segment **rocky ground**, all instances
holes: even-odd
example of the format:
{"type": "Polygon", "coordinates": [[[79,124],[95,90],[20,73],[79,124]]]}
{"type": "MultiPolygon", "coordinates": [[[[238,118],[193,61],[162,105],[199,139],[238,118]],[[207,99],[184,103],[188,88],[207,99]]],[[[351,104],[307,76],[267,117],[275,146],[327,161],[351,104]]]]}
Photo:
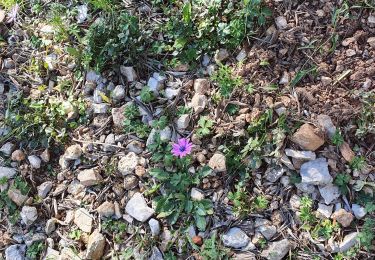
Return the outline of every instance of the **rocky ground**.
{"type": "MultiPolygon", "coordinates": [[[[375,259],[375,204],[374,199],[375,177],[375,68],[375,6],[369,1],[258,1],[270,11],[265,23],[234,49],[221,44],[216,50],[200,56],[196,65],[164,63],[176,54],[141,56],[133,60],[123,53],[117,53],[115,43],[108,51],[112,60],[101,67],[84,66],[85,54],[92,50],[86,48],[84,35],[91,33],[89,28],[101,19],[109,19],[109,13],[120,9],[105,9],[112,0],[53,3],[46,1],[6,1],[0,4],[0,65],[1,122],[0,135],[1,156],[0,177],[0,250],[5,259],[279,259],[375,259]],[[181,143],[176,152],[181,152],[182,138],[187,156],[172,154],[172,145],[181,143]]],[[[117,4],[145,23],[141,29],[146,30],[166,20],[156,2],[138,2],[124,1],[117,4]]],[[[126,53],[145,45],[140,53],[147,53],[149,46],[139,37],[126,53]]],[[[125,46],[134,32],[127,28],[128,34],[116,34],[125,46]]],[[[150,34],[149,38],[156,40],[167,36],[150,34]]],[[[105,56],[94,52],[91,61],[105,56]]],[[[183,19],[187,19],[185,6],[183,19]]]]}

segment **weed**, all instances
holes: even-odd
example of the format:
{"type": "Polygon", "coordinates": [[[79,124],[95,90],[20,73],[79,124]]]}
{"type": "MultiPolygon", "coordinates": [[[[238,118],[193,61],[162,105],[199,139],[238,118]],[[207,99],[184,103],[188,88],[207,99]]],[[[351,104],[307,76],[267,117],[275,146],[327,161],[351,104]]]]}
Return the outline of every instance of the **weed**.
{"type": "Polygon", "coordinates": [[[204,259],[202,260],[219,259],[223,259],[221,260],[229,259],[228,255],[229,251],[229,250],[219,245],[219,241],[215,232],[214,232],[210,238],[209,239],[205,239],[203,244],[200,250],[200,256],[204,259]]]}
{"type": "Polygon", "coordinates": [[[147,87],[143,87],[140,94],[141,101],[145,103],[149,103],[153,101],[155,98],[152,91],[146,86],[147,87]]]}
{"type": "Polygon", "coordinates": [[[239,106],[234,104],[228,104],[226,108],[227,113],[232,116],[237,114],[239,111],[239,106]]]}
{"type": "Polygon", "coordinates": [[[45,249],[45,245],[43,241],[38,241],[40,242],[35,242],[30,246],[27,248],[26,255],[29,259],[39,259],[39,255],[40,257],[42,253],[43,253],[45,249]]]}
{"type": "Polygon", "coordinates": [[[338,173],[334,181],[334,184],[338,186],[340,190],[340,192],[344,195],[346,195],[348,192],[348,185],[351,180],[351,176],[349,174],[341,173],[339,175],[338,173]]]}
{"type": "Polygon", "coordinates": [[[167,142],[160,139],[160,135],[156,133],[155,137],[154,142],[147,147],[150,152],[152,152],[152,155],[151,160],[154,162],[158,162],[162,161],[166,167],[170,167],[173,165],[174,159],[173,155],[169,152],[172,150],[172,146],[167,142]]]}
{"type": "Polygon", "coordinates": [[[153,128],[160,130],[161,130],[165,129],[168,125],[168,117],[166,116],[161,116],[158,120],[154,120],[152,124],[153,128]]]}
{"type": "Polygon", "coordinates": [[[258,245],[260,249],[264,249],[267,245],[267,240],[264,238],[260,238],[257,243],[257,245],[258,245]]]}
{"type": "Polygon", "coordinates": [[[374,230],[375,228],[375,220],[372,218],[368,218],[370,217],[366,218],[361,231],[359,234],[358,238],[361,246],[367,250],[368,250],[371,248],[372,244],[372,242],[375,238],[374,230]]]}
{"type": "Polygon", "coordinates": [[[5,119],[6,125],[13,129],[13,136],[33,148],[41,146],[46,147],[53,142],[58,143],[63,143],[67,136],[67,132],[75,128],[86,121],[85,103],[81,98],[75,99],[71,97],[64,101],[55,97],[46,97],[38,99],[27,98],[23,98],[20,93],[9,102],[5,119]]]}
{"type": "Polygon", "coordinates": [[[332,143],[337,146],[339,147],[340,146],[344,143],[344,139],[341,133],[337,128],[333,136],[332,137],[332,143]]]}
{"type": "Polygon", "coordinates": [[[290,183],[292,184],[296,184],[301,183],[302,179],[302,177],[300,176],[301,175],[294,172],[290,175],[290,183]]]}
{"type": "Polygon", "coordinates": [[[104,231],[108,233],[108,234],[112,234],[114,235],[114,239],[116,243],[120,243],[123,242],[124,234],[125,236],[127,227],[126,223],[118,220],[108,219],[109,220],[105,220],[102,225],[104,231]]]}
{"type": "Polygon", "coordinates": [[[366,161],[364,157],[362,156],[358,156],[354,157],[350,163],[350,167],[354,170],[358,170],[359,171],[363,169],[366,165],[366,161]]]}
{"type": "Polygon", "coordinates": [[[197,130],[197,134],[200,136],[206,136],[210,134],[212,126],[213,126],[213,121],[206,116],[201,116],[198,122],[199,128],[197,130]]]}
{"type": "Polygon", "coordinates": [[[27,195],[31,189],[28,184],[25,180],[23,180],[21,176],[16,176],[13,183],[12,187],[16,189],[20,190],[20,191],[23,195],[27,195]]]}
{"type": "Polygon", "coordinates": [[[116,0],[88,0],[88,3],[92,5],[96,11],[97,10],[100,9],[105,11],[107,12],[114,11],[115,5],[116,4],[118,4],[116,0]]]}
{"type": "Polygon", "coordinates": [[[75,229],[73,230],[68,234],[69,238],[73,239],[74,240],[78,240],[76,241],[80,240],[82,234],[80,230],[79,229],[75,229]]]}
{"type": "Polygon", "coordinates": [[[361,111],[360,117],[357,121],[358,128],[357,129],[355,135],[361,139],[362,139],[368,134],[374,134],[375,132],[375,114],[374,110],[375,98],[375,94],[372,92],[367,92],[363,94],[362,93],[361,101],[362,99],[363,106],[362,113],[361,111]]]}
{"type": "Polygon", "coordinates": [[[327,240],[332,236],[333,232],[340,230],[338,224],[328,219],[325,219],[316,224],[312,231],[312,237],[317,239],[321,237],[322,237],[326,240],[327,240]]]}
{"type": "Polygon", "coordinates": [[[188,107],[182,106],[181,106],[177,108],[177,115],[180,116],[185,114],[189,114],[192,110],[193,109],[188,107]]]}
{"type": "Polygon", "coordinates": [[[250,198],[246,191],[246,188],[240,183],[235,186],[235,192],[229,192],[228,194],[228,198],[233,204],[233,211],[234,215],[238,217],[246,215],[251,211],[249,204],[250,200],[250,198]]]}
{"type": "Polygon", "coordinates": [[[217,83],[221,95],[226,98],[230,97],[230,96],[235,88],[240,86],[242,83],[242,78],[238,76],[234,76],[234,74],[232,68],[226,65],[220,65],[218,71],[214,73],[211,77],[212,80],[217,83]]]}
{"type": "Polygon", "coordinates": [[[137,18],[125,12],[122,12],[118,14],[110,14],[107,18],[101,17],[97,19],[91,24],[84,39],[85,49],[85,53],[82,59],[84,67],[91,67],[99,71],[108,65],[115,64],[115,59],[119,57],[125,57],[125,61],[129,62],[139,54],[139,48],[136,46],[141,46],[139,43],[140,32],[137,18]]]}
{"type": "Polygon", "coordinates": [[[127,105],[124,109],[124,113],[125,119],[123,123],[124,127],[124,131],[129,134],[131,133],[135,133],[139,138],[144,138],[148,135],[150,131],[149,127],[145,124],[139,119],[140,115],[139,109],[138,109],[137,105],[133,104],[129,104],[131,105],[127,105]]]}
{"type": "Polygon", "coordinates": [[[263,6],[261,0],[249,0],[234,2],[221,0],[213,1],[206,1],[194,0],[190,2],[174,1],[170,1],[169,5],[165,5],[165,1],[153,1],[155,5],[161,9],[164,15],[169,17],[167,22],[158,26],[154,32],[156,35],[162,33],[165,38],[161,41],[155,41],[152,46],[154,53],[159,54],[171,54],[175,57],[170,62],[171,65],[177,65],[183,63],[195,63],[202,54],[207,53],[211,53],[222,45],[230,49],[236,48],[242,41],[256,29],[256,25],[264,25],[266,19],[271,13],[269,9],[263,6]]]}
{"type": "Polygon", "coordinates": [[[311,226],[316,219],[312,212],[313,201],[309,197],[305,196],[301,198],[300,215],[299,217],[303,223],[303,225],[302,227],[307,230],[311,230],[311,226]]]}
{"type": "Polygon", "coordinates": [[[269,202],[265,196],[263,195],[258,195],[254,200],[252,204],[252,206],[255,211],[261,211],[267,208],[269,203],[269,202]]]}
{"type": "Polygon", "coordinates": [[[317,70],[317,68],[316,67],[312,67],[309,69],[304,70],[300,69],[294,78],[293,78],[290,84],[293,88],[294,87],[307,75],[311,73],[315,74],[317,70]]]}
{"type": "Polygon", "coordinates": [[[6,10],[9,10],[17,4],[21,5],[23,4],[23,0],[2,0],[0,3],[0,7],[2,7],[6,10]]]}
{"type": "Polygon", "coordinates": [[[206,216],[213,214],[212,203],[209,199],[205,199],[198,201],[192,201],[190,197],[190,192],[191,188],[200,183],[202,179],[210,174],[212,170],[206,166],[193,175],[188,172],[188,168],[190,161],[185,158],[177,159],[175,164],[179,170],[175,173],[170,173],[158,168],[153,169],[150,171],[150,175],[160,182],[165,192],[165,195],[160,195],[155,198],[157,217],[160,218],[166,218],[171,225],[175,224],[182,214],[186,217],[191,216],[195,219],[195,223],[199,230],[204,231],[206,227],[206,216]]]}

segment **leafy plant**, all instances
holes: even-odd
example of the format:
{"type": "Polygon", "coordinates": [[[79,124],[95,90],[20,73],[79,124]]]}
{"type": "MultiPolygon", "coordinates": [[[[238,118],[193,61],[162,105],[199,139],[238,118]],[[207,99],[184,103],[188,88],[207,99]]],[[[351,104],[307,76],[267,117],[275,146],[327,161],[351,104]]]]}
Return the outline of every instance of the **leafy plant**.
{"type": "Polygon", "coordinates": [[[114,238],[117,243],[121,243],[126,233],[127,226],[125,222],[118,220],[108,219],[104,221],[102,225],[103,229],[103,231],[107,232],[109,234],[114,234],[114,238]]]}
{"type": "Polygon", "coordinates": [[[237,76],[234,75],[232,68],[226,65],[220,65],[218,71],[214,73],[211,77],[211,79],[215,82],[216,82],[219,87],[220,93],[223,97],[228,98],[236,87],[238,87],[242,84],[242,80],[241,77],[237,76]]]}
{"type": "Polygon", "coordinates": [[[297,85],[305,76],[311,73],[315,74],[317,70],[318,69],[314,66],[309,69],[305,69],[305,70],[302,69],[298,71],[296,75],[292,80],[290,84],[293,87],[297,85]]]}
{"type": "Polygon", "coordinates": [[[38,257],[43,253],[45,249],[45,245],[43,241],[38,241],[40,242],[35,242],[30,246],[27,248],[26,255],[29,259],[39,259],[38,257]]]}
{"type": "Polygon", "coordinates": [[[358,236],[359,241],[361,246],[367,250],[368,250],[371,248],[373,240],[375,239],[374,228],[375,230],[375,221],[373,218],[367,217],[369,218],[366,218],[361,231],[358,236]]]}
{"type": "Polygon", "coordinates": [[[183,106],[181,106],[177,108],[177,115],[180,116],[185,114],[189,114],[192,110],[192,108],[183,106]]]}
{"type": "Polygon", "coordinates": [[[260,211],[266,209],[268,206],[269,202],[265,196],[263,195],[258,195],[254,200],[252,204],[253,209],[256,211],[260,211]]]}
{"type": "Polygon", "coordinates": [[[328,239],[332,236],[333,232],[340,230],[338,224],[328,219],[325,219],[316,224],[312,232],[312,236],[315,238],[319,238],[322,237],[327,240],[328,239]]]}
{"type": "Polygon", "coordinates": [[[300,218],[303,223],[303,228],[307,230],[308,230],[312,227],[311,226],[316,219],[312,212],[313,201],[309,197],[305,196],[301,198],[300,214],[299,216],[300,218]]]}
{"type": "Polygon", "coordinates": [[[175,224],[182,215],[185,216],[185,219],[191,216],[195,219],[195,223],[199,230],[204,231],[206,227],[206,216],[213,214],[212,203],[209,199],[205,199],[198,201],[192,201],[190,197],[190,192],[191,188],[200,183],[202,179],[211,173],[211,168],[205,166],[192,176],[188,171],[189,160],[183,158],[176,160],[180,162],[176,164],[177,168],[177,172],[173,173],[167,172],[161,169],[157,168],[151,170],[150,175],[159,181],[165,192],[165,195],[160,195],[155,198],[157,217],[160,218],[166,218],[171,225],[175,224]]]}
{"type": "Polygon", "coordinates": [[[124,126],[124,131],[127,133],[134,133],[140,138],[144,138],[148,135],[150,131],[149,127],[145,124],[139,119],[140,115],[139,109],[138,108],[136,104],[129,104],[131,105],[127,105],[124,109],[124,113],[125,119],[123,124],[124,126]]]}
{"type": "Polygon", "coordinates": [[[236,217],[247,215],[251,211],[249,203],[250,201],[250,197],[246,191],[245,187],[240,183],[235,186],[235,192],[229,192],[228,194],[228,198],[233,204],[233,212],[236,217]]]}
{"type": "Polygon", "coordinates": [[[334,181],[334,184],[338,186],[342,194],[346,195],[348,192],[348,186],[347,186],[351,180],[351,176],[349,174],[341,173],[337,175],[334,181]]]}
{"type": "Polygon", "coordinates": [[[354,170],[359,170],[359,171],[363,169],[366,165],[366,161],[364,157],[362,156],[358,156],[354,157],[350,163],[350,167],[354,170]]]}
{"type": "Polygon", "coordinates": [[[164,166],[169,167],[173,166],[174,159],[173,155],[169,152],[172,150],[172,146],[166,141],[162,141],[159,134],[156,134],[155,137],[154,142],[147,147],[148,149],[152,154],[151,160],[154,162],[163,162],[164,166]]]}
{"type": "Polygon", "coordinates": [[[158,120],[154,120],[152,124],[153,128],[155,128],[159,130],[165,129],[168,125],[168,117],[166,116],[161,116],[158,120]]]}
{"type": "Polygon", "coordinates": [[[233,116],[233,115],[237,114],[239,110],[239,106],[234,104],[228,104],[226,108],[226,110],[228,114],[233,116]]]}
{"type": "Polygon", "coordinates": [[[82,234],[80,230],[79,229],[75,229],[73,230],[69,233],[69,237],[74,240],[78,240],[76,241],[80,240],[82,234]]]}
{"type": "Polygon", "coordinates": [[[203,244],[200,250],[200,256],[204,259],[202,260],[220,259],[222,260],[229,259],[228,255],[229,251],[229,250],[221,246],[220,246],[218,238],[217,240],[217,235],[215,231],[209,239],[205,239],[203,244]]]}
{"type": "Polygon", "coordinates": [[[332,143],[337,146],[341,146],[344,142],[344,140],[343,136],[342,136],[340,131],[337,129],[332,137],[332,143]]]}
{"type": "Polygon", "coordinates": [[[154,96],[152,92],[149,88],[149,87],[145,86],[147,87],[143,87],[140,94],[141,101],[145,103],[149,103],[153,101],[155,97],[154,96]]]}
{"type": "Polygon", "coordinates": [[[213,126],[213,121],[206,116],[201,116],[198,122],[199,128],[197,130],[197,134],[200,136],[206,136],[210,134],[212,126],[213,126]]]}

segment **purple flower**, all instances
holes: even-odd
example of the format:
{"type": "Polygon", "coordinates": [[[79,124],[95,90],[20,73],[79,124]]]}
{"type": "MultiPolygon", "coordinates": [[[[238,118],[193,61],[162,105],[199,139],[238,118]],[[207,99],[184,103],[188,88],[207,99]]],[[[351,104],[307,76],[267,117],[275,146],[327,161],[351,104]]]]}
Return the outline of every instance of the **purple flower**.
{"type": "Polygon", "coordinates": [[[177,141],[179,142],[172,145],[173,149],[172,148],[172,153],[174,156],[182,158],[191,153],[192,146],[192,142],[191,144],[188,139],[184,138],[182,138],[177,141]]]}

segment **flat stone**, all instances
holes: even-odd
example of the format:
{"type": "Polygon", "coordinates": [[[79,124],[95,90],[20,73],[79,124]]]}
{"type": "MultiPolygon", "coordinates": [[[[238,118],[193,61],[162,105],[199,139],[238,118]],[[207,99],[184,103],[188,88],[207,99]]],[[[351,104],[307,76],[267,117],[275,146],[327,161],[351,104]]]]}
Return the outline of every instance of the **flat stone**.
{"type": "Polygon", "coordinates": [[[1,152],[5,155],[7,156],[11,156],[12,153],[15,148],[15,145],[13,143],[9,142],[6,143],[1,146],[0,151],[1,152]]]}
{"type": "Polygon", "coordinates": [[[74,214],[74,222],[77,226],[78,228],[87,233],[90,233],[92,229],[92,226],[93,218],[89,212],[85,209],[84,208],[80,208],[76,210],[74,214]]]}
{"type": "Polygon", "coordinates": [[[0,167],[0,179],[6,178],[9,179],[13,178],[16,174],[17,173],[16,169],[8,167],[0,167]]]}
{"type": "Polygon", "coordinates": [[[159,247],[153,246],[150,258],[147,260],[164,260],[163,256],[161,252],[158,248],[159,247]]]}
{"type": "Polygon", "coordinates": [[[339,244],[339,252],[345,252],[349,250],[351,248],[358,243],[359,243],[358,238],[358,232],[352,232],[344,237],[343,241],[339,244]]]}
{"type": "Polygon", "coordinates": [[[191,115],[186,114],[182,115],[178,118],[176,123],[177,125],[177,129],[182,130],[186,129],[189,125],[190,120],[190,116],[191,115]]]}
{"type": "Polygon", "coordinates": [[[291,139],[291,140],[302,148],[310,151],[314,151],[316,150],[324,144],[324,139],[317,134],[316,135],[317,130],[312,125],[305,123],[307,124],[302,125],[293,135],[291,139]]]}
{"type": "Polygon", "coordinates": [[[181,89],[167,88],[166,87],[164,95],[167,99],[171,100],[177,96],[179,94],[180,90],[181,89]]]}
{"type": "Polygon", "coordinates": [[[144,144],[141,142],[136,140],[132,140],[126,147],[129,151],[130,152],[134,152],[136,154],[141,154],[144,150],[144,144]]]}
{"type": "Polygon", "coordinates": [[[340,146],[339,149],[342,156],[347,162],[351,162],[355,157],[355,154],[347,142],[343,142],[340,146]]]}
{"type": "Polygon", "coordinates": [[[120,128],[122,129],[124,125],[125,116],[124,114],[124,110],[126,105],[124,105],[118,108],[112,108],[111,112],[112,116],[113,123],[116,128],[120,129],[120,128]]]}
{"type": "Polygon", "coordinates": [[[195,113],[199,114],[200,113],[206,108],[208,101],[206,96],[196,93],[193,97],[189,106],[193,108],[195,113]]]}
{"type": "Polygon", "coordinates": [[[298,210],[301,204],[301,199],[298,195],[294,194],[293,194],[290,199],[289,202],[290,205],[293,210],[296,211],[298,210]]]}
{"type": "Polygon", "coordinates": [[[334,135],[336,131],[336,128],[331,119],[328,115],[327,115],[322,114],[317,116],[317,120],[319,125],[325,132],[328,136],[330,138],[332,138],[334,135]]]}
{"type": "Polygon", "coordinates": [[[148,222],[151,232],[152,236],[158,236],[160,234],[160,230],[161,230],[159,221],[155,220],[157,219],[151,218],[148,222]]]}
{"type": "Polygon", "coordinates": [[[44,256],[43,260],[46,260],[59,259],[60,255],[59,251],[52,249],[54,248],[48,247],[44,256]]]}
{"type": "Polygon", "coordinates": [[[286,18],[284,16],[280,16],[276,18],[275,21],[277,28],[280,30],[287,28],[288,25],[287,22],[286,18]]]}
{"type": "Polygon", "coordinates": [[[282,176],[286,171],[287,170],[283,167],[275,166],[277,167],[271,167],[266,170],[265,174],[265,178],[269,181],[273,183],[275,182],[282,177],[282,176]]]}
{"type": "Polygon", "coordinates": [[[194,80],[194,89],[195,93],[197,93],[203,95],[208,94],[208,93],[210,89],[210,83],[208,79],[202,78],[200,79],[198,79],[194,80]]]}
{"type": "Polygon", "coordinates": [[[129,152],[126,156],[122,157],[118,163],[118,170],[124,175],[131,174],[134,172],[135,168],[138,164],[139,160],[139,157],[133,152],[129,152]]]}
{"type": "Polygon", "coordinates": [[[291,248],[291,244],[288,239],[284,239],[279,241],[270,243],[268,247],[264,250],[262,251],[261,256],[267,259],[268,260],[279,260],[283,259],[286,254],[288,253],[291,248]]]}
{"type": "Polygon", "coordinates": [[[52,181],[47,181],[43,183],[37,187],[38,192],[38,196],[43,199],[46,198],[47,194],[49,193],[53,186],[53,185],[52,181]]]}
{"type": "Polygon", "coordinates": [[[129,190],[133,189],[138,186],[138,181],[139,183],[138,179],[135,175],[129,174],[124,176],[124,186],[125,190],[129,190]]]}
{"type": "Polygon", "coordinates": [[[120,71],[123,76],[125,76],[128,82],[132,82],[136,80],[137,78],[137,74],[133,67],[124,66],[120,66],[120,71]]]}
{"type": "Polygon", "coordinates": [[[39,169],[41,166],[41,162],[42,162],[40,158],[39,157],[35,155],[30,155],[32,156],[28,156],[29,164],[30,162],[31,167],[35,169],[39,169]]]}
{"type": "Polygon", "coordinates": [[[331,218],[336,220],[338,222],[344,227],[349,227],[354,218],[352,214],[344,209],[339,209],[339,210],[333,213],[331,217],[331,218]]]}
{"type": "Polygon", "coordinates": [[[112,97],[114,101],[120,101],[124,99],[126,94],[125,86],[121,85],[117,85],[112,92],[112,97]]]}
{"type": "Polygon", "coordinates": [[[96,185],[100,183],[101,183],[102,179],[98,168],[90,168],[92,169],[81,170],[77,176],[78,181],[79,180],[81,184],[87,187],[96,185]]]}
{"type": "Polygon", "coordinates": [[[232,227],[228,232],[223,235],[222,234],[222,239],[224,246],[225,246],[237,249],[245,247],[249,244],[250,240],[246,233],[239,228],[237,227],[232,227]]]}
{"type": "Polygon", "coordinates": [[[258,226],[257,231],[258,231],[268,240],[272,239],[272,238],[277,232],[277,228],[275,226],[271,225],[263,225],[259,227],[258,226]]]}
{"type": "Polygon", "coordinates": [[[193,188],[191,189],[191,193],[190,195],[193,201],[200,201],[204,199],[205,197],[204,193],[198,189],[197,188],[193,188]]]}
{"type": "Polygon", "coordinates": [[[80,145],[77,144],[69,146],[65,151],[64,156],[64,158],[67,160],[76,160],[80,158],[82,154],[82,149],[80,145]]]}
{"type": "Polygon", "coordinates": [[[48,163],[50,160],[50,153],[48,149],[46,149],[40,154],[40,158],[41,158],[43,162],[48,163]]]}
{"type": "Polygon", "coordinates": [[[115,212],[115,207],[113,203],[111,202],[105,201],[96,209],[101,218],[109,218],[113,216],[115,212]]]}
{"type": "Polygon", "coordinates": [[[52,218],[50,219],[46,222],[45,231],[47,235],[51,234],[54,230],[55,232],[57,220],[54,218],[52,218]]]}
{"type": "Polygon", "coordinates": [[[214,59],[217,62],[215,63],[220,63],[224,61],[229,57],[229,53],[227,49],[222,49],[224,48],[220,49],[215,52],[214,59]]]}
{"type": "Polygon", "coordinates": [[[87,246],[86,255],[86,259],[90,259],[97,260],[101,259],[104,253],[105,243],[105,237],[98,231],[100,230],[95,230],[89,237],[87,246]]]}
{"type": "Polygon", "coordinates": [[[26,249],[26,245],[20,244],[14,244],[16,245],[12,245],[6,248],[5,253],[5,260],[24,260],[25,258],[26,249]]]}
{"type": "Polygon", "coordinates": [[[316,158],[316,154],[314,152],[310,151],[299,151],[291,149],[285,149],[285,154],[293,158],[304,160],[315,160],[316,158]]]}
{"type": "Polygon", "coordinates": [[[22,194],[21,191],[16,189],[10,188],[7,193],[8,197],[18,206],[22,206],[26,201],[28,198],[28,197],[22,194]]]}
{"type": "Polygon", "coordinates": [[[105,103],[92,103],[91,106],[93,110],[94,114],[105,114],[107,113],[109,109],[109,105],[105,103]]]}
{"type": "Polygon", "coordinates": [[[366,209],[363,207],[357,204],[352,204],[352,210],[354,214],[357,219],[362,219],[367,213],[366,209]]]}
{"type": "Polygon", "coordinates": [[[324,218],[330,218],[331,215],[333,210],[333,205],[330,205],[328,206],[324,204],[320,203],[319,202],[317,212],[324,218]]]}
{"type": "Polygon", "coordinates": [[[142,194],[138,192],[136,192],[128,202],[125,208],[125,211],[131,216],[137,220],[141,222],[144,222],[148,220],[155,212],[152,208],[148,207],[148,206],[142,194]]]}
{"type": "Polygon", "coordinates": [[[332,184],[329,184],[322,187],[322,186],[319,187],[319,191],[325,202],[325,204],[329,204],[333,202],[335,200],[340,197],[341,194],[339,188],[336,186],[332,184]]]}
{"type": "Polygon", "coordinates": [[[208,166],[216,172],[225,172],[226,170],[226,159],[224,155],[220,153],[215,153],[211,158],[209,161],[208,166]]]}
{"type": "Polygon", "coordinates": [[[27,225],[30,225],[34,223],[38,216],[37,208],[28,206],[23,206],[20,214],[21,216],[22,221],[27,225]]]}
{"type": "Polygon", "coordinates": [[[319,158],[305,163],[301,165],[300,172],[300,173],[302,177],[302,183],[317,185],[323,185],[327,184],[332,183],[333,179],[330,174],[328,168],[328,164],[325,158],[319,158]]]}

